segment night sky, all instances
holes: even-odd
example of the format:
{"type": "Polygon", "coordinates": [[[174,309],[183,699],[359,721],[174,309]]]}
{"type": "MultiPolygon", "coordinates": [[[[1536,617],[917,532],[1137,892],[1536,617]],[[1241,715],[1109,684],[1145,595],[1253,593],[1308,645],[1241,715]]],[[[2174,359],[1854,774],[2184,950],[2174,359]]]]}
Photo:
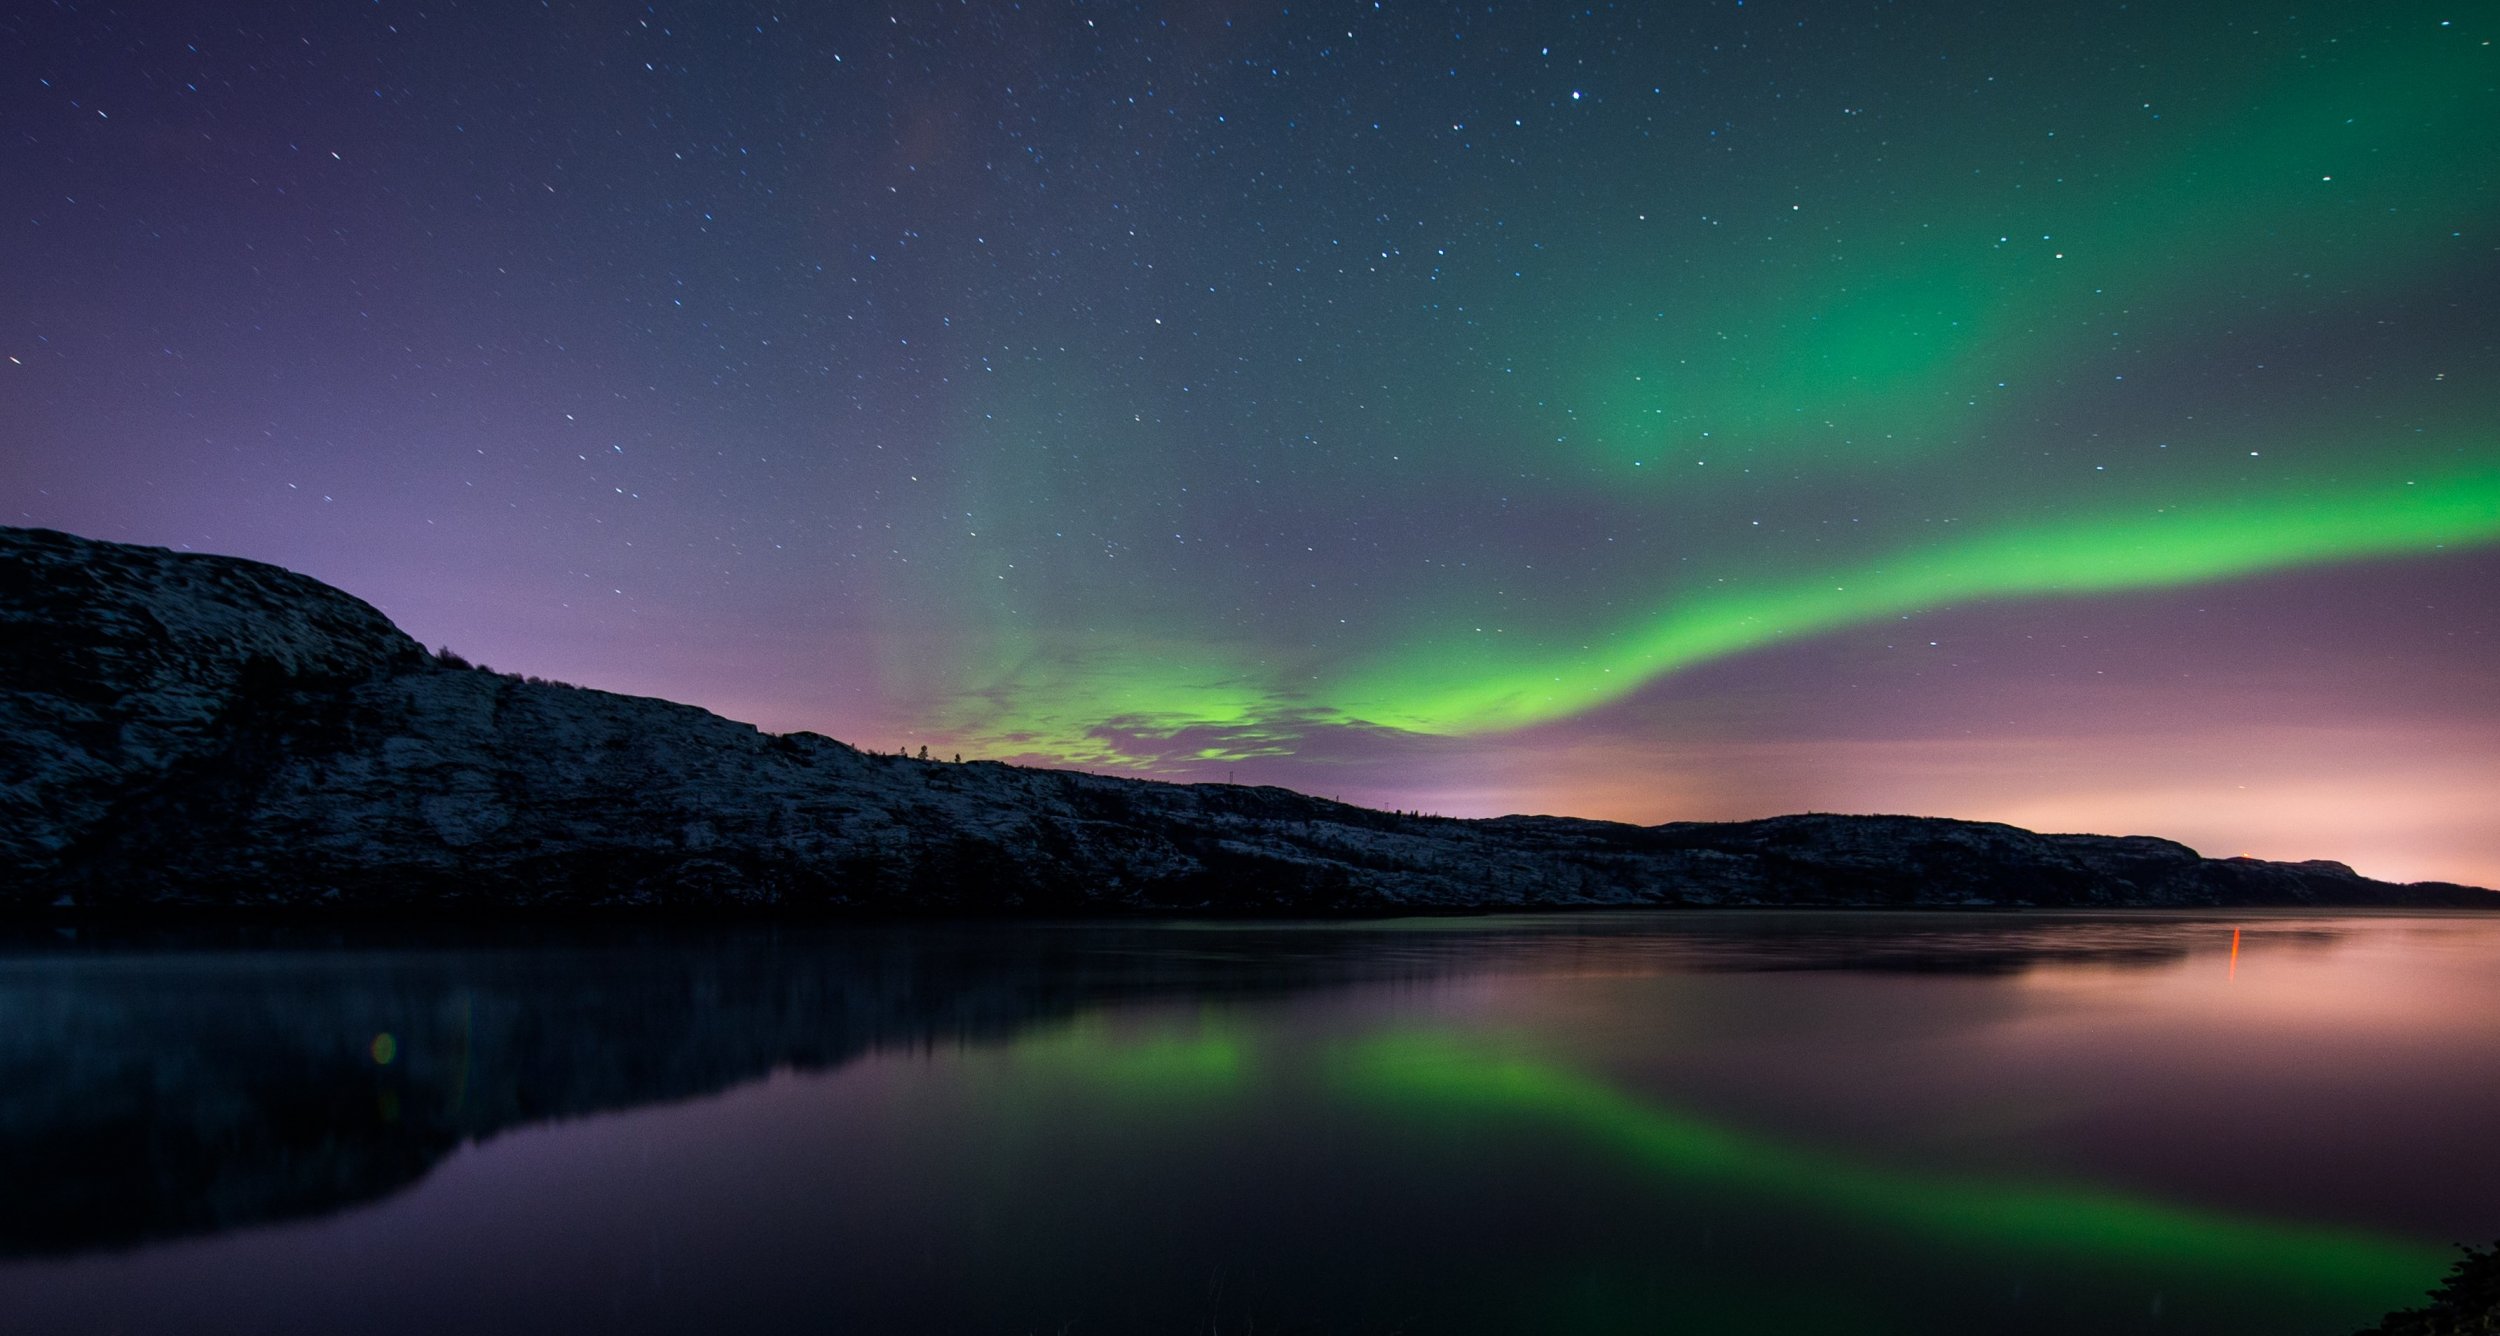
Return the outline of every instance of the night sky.
{"type": "Polygon", "coordinates": [[[1916,812],[2181,838],[2210,854],[2341,858],[2375,875],[2500,883],[2500,16],[2490,3],[1702,3],[1605,6],[1362,4],[29,4],[0,14],[0,519],[280,562],[370,599],[416,636],[503,669],[690,701],[781,731],[1173,778],[1253,781],[1452,815],[1545,811],[1649,821],[1815,810],[1916,812]]]}

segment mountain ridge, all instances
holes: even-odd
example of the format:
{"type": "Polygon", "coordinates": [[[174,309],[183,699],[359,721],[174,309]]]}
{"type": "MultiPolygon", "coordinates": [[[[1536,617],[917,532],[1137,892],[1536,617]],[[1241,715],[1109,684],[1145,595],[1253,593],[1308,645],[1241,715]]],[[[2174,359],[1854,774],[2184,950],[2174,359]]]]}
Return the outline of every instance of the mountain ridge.
{"type": "Polygon", "coordinates": [[[2211,859],[2156,836],[2043,835],[2000,824],[1927,817],[1812,815],[1643,827],[1549,815],[1464,819],[1385,813],[1271,787],[1166,783],[984,762],[936,762],[873,754],[813,733],[769,734],[689,705],[490,673],[430,654],[370,605],[314,579],[263,563],[0,526],[0,791],[0,907],[761,908],[950,913],[1349,913],[1612,906],[2061,907],[2313,905],[2500,908],[2500,895],[2466,886],[2375,882],[2338,863],[2211,859]]]}

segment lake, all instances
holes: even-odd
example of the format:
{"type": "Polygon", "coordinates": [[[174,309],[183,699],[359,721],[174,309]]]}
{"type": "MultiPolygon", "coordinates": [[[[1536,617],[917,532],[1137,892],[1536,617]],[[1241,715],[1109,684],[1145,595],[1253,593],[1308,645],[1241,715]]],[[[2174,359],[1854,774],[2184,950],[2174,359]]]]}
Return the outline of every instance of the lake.
{"type": "Polygon", "coordinates": [[[2500,1236],[2500,915],[1647,913],[1314,923],[524,924],[509,928],[0,927],[0,1330],[74,1333],[699,1331],[1055,1333],[2348,1333],[2434,1284],[2461,1243],[2500,1236]]]}

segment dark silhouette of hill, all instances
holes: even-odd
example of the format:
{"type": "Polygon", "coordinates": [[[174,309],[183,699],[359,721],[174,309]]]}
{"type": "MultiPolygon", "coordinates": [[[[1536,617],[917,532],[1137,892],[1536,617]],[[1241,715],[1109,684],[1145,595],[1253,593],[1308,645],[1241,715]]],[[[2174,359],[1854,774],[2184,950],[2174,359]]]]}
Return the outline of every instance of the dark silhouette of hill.
{"type": "Polygon", "coordinates": [[[868,754],[818,734],[770,735],[690,706],[496,674],[427,652],[367,604],[309,578],[258,562],[87,540],[42,530],[0,531],[0,907],[531,908],[622,906],[974,913],[1158,912],[1327,913],[1613,905],[2024,906],[2336,905],[2500,907],[2500,896],[2465,886],[2377,883],[2338,863],[2210,859],[2161,838],[2036,834],[2005,825],[1914,817],[1813,815],[1644,827],[1553,817],[1456,820],[1373,811],[1270,787],[1158,783],[981,762],[958,764],[868,754]]]}

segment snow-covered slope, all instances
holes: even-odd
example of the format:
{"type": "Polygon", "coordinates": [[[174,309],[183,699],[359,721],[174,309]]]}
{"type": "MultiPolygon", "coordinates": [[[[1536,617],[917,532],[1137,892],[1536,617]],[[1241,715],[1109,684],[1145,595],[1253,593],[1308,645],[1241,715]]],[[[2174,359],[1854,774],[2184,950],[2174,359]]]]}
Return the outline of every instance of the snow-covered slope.
{"type": "Polygon", "coordinates": [[[1798,816],[1743,823],[1637,827],[1538,816],[1475,821],[1395,816],[1272,788],[1151,783],[981,762],[955,764],[867,754],[817,734],[771,735],[686,705],[517,679],[439,662],[359,599],[261,563],[0,528],[0,905],[745,906],[943,911],[1203,910],[1249,912],[1622,904],[2494,904],[2500,897],[2465,887],[2373,883],[2336,864],[2210,860],[2158,838],[2037,835],[2007,826],[1909,817],[1798,816]]]}

